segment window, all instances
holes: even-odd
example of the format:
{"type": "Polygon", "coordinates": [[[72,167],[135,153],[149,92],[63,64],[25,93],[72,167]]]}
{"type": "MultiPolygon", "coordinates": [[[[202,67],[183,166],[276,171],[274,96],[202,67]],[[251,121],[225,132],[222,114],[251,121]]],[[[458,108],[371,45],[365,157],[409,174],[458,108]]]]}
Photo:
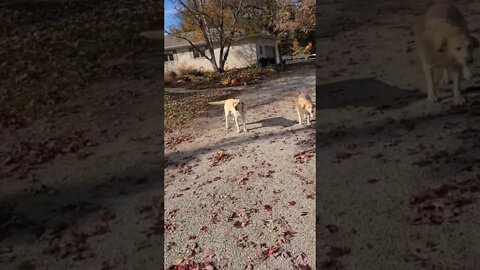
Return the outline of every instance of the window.
{"type": "Polygon", "coordinates": [[[165,51],[164,57],[164,61],[166,62],[170,61],[174,61],[175,59],[175,57],[174,57],[176,53],[176,51],[165,51]]]}
{"type": "Polygon", "coordinates": [[[259,54],[262,55],[263,55],[263,47],[261,46],[259,46],[259,54]]]}
{"type": "MultiPolygon", "coordinates": [[[[193,48],[190,49],[190,50],[193,54],[193,58],[203,58],[203,56],[197,49],[193,48]]],[[[206,47],[200,47],[198,48],[202,51],[201,52],[205,54],[206,49],[204,48],[206,47]]]]}

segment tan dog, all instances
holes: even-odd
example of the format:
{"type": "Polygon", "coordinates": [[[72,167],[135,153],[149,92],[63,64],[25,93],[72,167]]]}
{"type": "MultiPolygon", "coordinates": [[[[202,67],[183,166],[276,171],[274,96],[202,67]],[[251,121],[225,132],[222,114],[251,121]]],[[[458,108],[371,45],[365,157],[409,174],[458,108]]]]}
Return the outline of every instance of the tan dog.
{"type": "Polygon", "coordinates": [[[302,93],[297,96],[297,97],[294,102],[296,111],[297,112],[299,124],[302,125],[302,119],[306,117],[307,123],[308,125],[312,125],[310,121],[313,117],[315,106],[312,101],[310,97],[307,93],[302,93]]]}
{"type": "Polygon", "coordinates": [[[228,99],[226,100],[214,102],[209,102],[210,105],[224,105],[225,116],[225,120],[226,128],[229,129],[228,118],[229,114],[231,113],[234,117],[235,122],[237,130],[240,134],[240,130],[238,122],[238,118],[241,118],[243,122],[243,129],[246,133],[247,129],[246,128],[245,111],[245,107],[244,102],[239,99],[228,99]]]}
{"type": "Polygon", "coordinates": [[[443,69],[443,83],[448,83],[449,79],[449,72],[452,76],[453,84],[454,104],[459,105],[463,104],[465,100],[462,96],[460,90],[460,75],[463,74],[463,79],[468,80],[472,78],[471,67],[473,60],[472,56],[474,49],[478,48],[479,44],[478,40],[470,34],[463,16],[455,5],[448,3],[437,3],[428,8],[424,16],[418,19],[414,25],[413,30],[415,34],[415,40],[419,55],[426,78],[428,101],[437,103],[436,88],[433,77],[434,69],[443,69]]]}

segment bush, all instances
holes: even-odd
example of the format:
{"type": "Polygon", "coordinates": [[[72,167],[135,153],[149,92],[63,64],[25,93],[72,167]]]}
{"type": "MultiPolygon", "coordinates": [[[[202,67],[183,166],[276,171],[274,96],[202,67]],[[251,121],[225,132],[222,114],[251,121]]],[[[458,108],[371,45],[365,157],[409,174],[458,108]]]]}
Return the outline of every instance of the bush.
{"type": "Polygon", "coordinates": [[[205,71],[203,74],[203,78],[209,81],[215,81],[220,80],[221,76],[221,74],[216,72],[210,71],[205,71]]]}
{"type": "Polygon", "coordinates": [[[188,69],[186,74],[189,75],[191,75],[197,77],[201,77],[203,76],[205,72],[204,71],[200,69],[191,68],[189,69],[188,69]]]}
{"type": "Polygon", "coordinates": [[[231,80],[229,77],[225,77],[227,78],[223,78],[220,83],[225,86],[229,85],[231,80]]]}

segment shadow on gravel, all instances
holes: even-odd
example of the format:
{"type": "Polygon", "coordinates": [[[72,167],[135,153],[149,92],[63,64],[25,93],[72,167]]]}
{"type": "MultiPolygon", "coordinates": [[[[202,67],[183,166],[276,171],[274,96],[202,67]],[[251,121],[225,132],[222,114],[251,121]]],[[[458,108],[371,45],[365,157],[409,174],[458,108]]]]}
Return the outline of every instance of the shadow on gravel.
{"type": "Polygon", "coordinates": [[[326,84],[321,85],[317,85],[317,110],[330,109],[334,109],[353,106],[354,107],[370,107],[385,110],[403,108],[416,101],[423,99],[425,95],[415,90],[406,90],[385,83],[375,78],[364,78],[366,79],[349,80],[326,84]]]}
{"type": "MultiPolygon", "coordinates": [[[[274,136],[279,136],[286,137],[295,135],[297,133],[306,132],[309,128],[311,131],[308,135],[308,140],[314,142],[315,138],[315,124],[310,127],[306,127],[299,129],[283,129],[279,131],[260,134],[254,133],[253,132],[241,133],[234,137],[221,139],[217,141],[207,145],[178,153],[173,153],[165,156],[165,163],[164,168],[166,169],[173,166],[177,166],[180,164],[184,164],[196,159],[196,156],[215,152],[221,149],[227,149],[230,147],[236,147],[251,143],[256,140],[266,140],[270,139],[274,136]]],[[[303,147],[298,151],[304,150],[310,146],[310,144],[305,144],[298,147],[303,147]]]]}
{"type": "MultiPolygon", "coordinates": [[[[92,221],[101,225],[108,225],[108,220],[116,219],[116,213],[112,212],[109,206],[112,204],[111,200],[123,200],[126,204],[134,194],[150,192],[157,189],[159,193],[163,188],[163,170],[160,160],[149,160],[144,163],[159,165],[148,165],[141,168],[134,164],[126,164],[121,171],[115,172],[110,172],[106,175],[100,176],[103,180],[101,184],[96,185],[84,184],[79,181],[72,181],[80,184],[70,184],[55,186],[47,186],[39,182],[23,192],[0,198],[0,246],[8,237],[8,243],[21,246],[27,245],[30,237],[38,241],[43,241],[65,236],[71,233],[85,234],[89,237],[110,233],[115,234],[115,230],[98,231],[78,231],[78,227],[86,227],[79,224],[92,221]]],[[[142,213],[138,211],[138,218],[141,218],[142,213]]],[[[143,233],[139,230],[131,233],[143,233]]],[[[57,256],[55,252],[49,255],[57,256]]],[[[99,177],[97,174],[90,177],[99,177]]],[[[95,224],[88,226],[94,228],[95,224]]]]}
{"type": "MultiPolygon", "coordinates": [[[[445,122],[454,122],[480,116],[480,94],[469,97],[469,103],[464,106],[452,106],[437,113],[430,114],[407,118],[396,119],[390,118],[383,119],[357,128],[337,128],[326,131],[318,131],[316,139],[317,146],[320,150],[324,146],[341,143],[352,139],[361,140],[365,139],[378,141],[383,139],[387,140],[397,136],[398,132],[405,132],[409,133],[416,132],[420,125],[430,122],[436,121],[445,122]]],[[[473,88],[466,91],[476,91],[473,88]]]]}
{"type": "Polygon", "coordinates": [[[247,125],[260,124],[260,126],[252,128],[248,130],[253,130],[261,128],[270,127],[274,127],[278,126],[279,127],[289,127],[293,126],[298,122],[282,117],[271,117],[273,118],[269,118],[254,122],[250,123],[247,125]]]}

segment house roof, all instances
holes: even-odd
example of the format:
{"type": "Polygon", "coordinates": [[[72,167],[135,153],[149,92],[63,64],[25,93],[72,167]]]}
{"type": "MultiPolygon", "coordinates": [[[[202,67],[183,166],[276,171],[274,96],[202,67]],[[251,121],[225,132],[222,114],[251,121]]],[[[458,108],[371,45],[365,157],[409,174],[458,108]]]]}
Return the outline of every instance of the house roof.
{"type": "MultiPolygon", "coordinates": [[[[164,48],[167,49],[177,48],[184,47],[189,47],[191,46],[189,42],[187,40],[168,35],[166,35],[164,41],[164,48]]],[[[184,38],[185,37],[191,41],[196,45],[204,45],[205,41],[203,40],[195,41],[194,34],[193,32],[189,32],[184,34],[184,38]]]]}
{"type": "MultiPolygon", "coordinates": [[[[190,43],[186,40],[168,35],[167,34],[164,38],[164,49],[173,49],[177,48],[190,47],[190,43]]],[[[275,39],[274,35],[265,31],[263,31],[258,33],[250,35],[240,34],[236,40],[241,40],[247,38],[263,37],[266,38],[275,39]]],[[[187,32],[184,36],[190,40],[194,40],[193,35],[195,34],[192,32],[187,32]]],[[[193,42],[193,44],[198,45],[204,45],[205,43],[204,39],[199,41],[193,42]]]]}

